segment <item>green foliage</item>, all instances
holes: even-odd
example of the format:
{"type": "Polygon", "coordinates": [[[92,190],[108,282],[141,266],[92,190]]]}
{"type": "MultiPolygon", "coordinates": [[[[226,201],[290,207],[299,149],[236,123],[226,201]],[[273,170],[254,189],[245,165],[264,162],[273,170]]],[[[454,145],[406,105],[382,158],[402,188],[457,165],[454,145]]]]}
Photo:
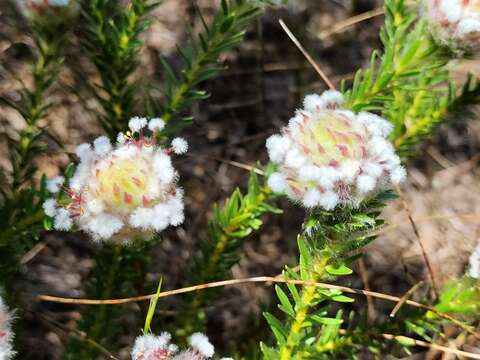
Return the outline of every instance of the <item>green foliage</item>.
{"type": "MultiPolygon", "coordinates": [[[[477,279],[472,278],[468,276],[463,276],[462,278],[453,280],[447,283],[441,291],[440,298],[435,307],[440,312],[459,315],[466,319],[466,320],[474,318],[480,314],[480,285],[477,279]]],[[[436,318],[435,314],[429,312],[428,315],[431,318],[436,318]]]]}
{"type": "MultiPolygon", "coordinates": [[[[385,24],[381,33],[384,50],[383,55],[376,51],[372,55],[369,68],[357,72],[350,90],[345,91],[345,108],[354,111],[376,111],[391,121],[394,126],[391,138],[398,152],[404,157],[411,155],[416,144],[432,134],[436,126],[447,119],[447,111],[474,103],[478,97],[478,85],[470,80],[459,94],[449,82],[447,64],[449,59],[446,53],[431,40],[426,22],[417,19],[416,8],[409,8],[404,0],[385,0],[385,24]]],[[[440,325],[425,317],[425,312],[418,312],[413,316],[386,322],[377,328],[357,326],[353,332],[344,331],[339,335],[341,318],[329,316],[327,301],[347,302],[352,300],[340,293],[322,290],[306,285],[300,290],[289,284],[288,293],[276,287],[280,310],[287,319],[282,321],[270,314],[265,315],[276,341],[276,348],[261,345],[265,359],[309,359],[356,358],[355,351],[361,347],[379,355],[382,348],[381,341],[375,340],[389,327],[415,334],[431,342],[431,334],[438,334],[440,325]]],[[[348,261],[356,259],[347,257],[354,250],[360,250],[375,238],[367,234],[383,222],[378,219],[379,211],[390,195],[386,193],[371,203],[367,202],[355,213],[346,208],[329,212],[317,210],[306,219],[302,234],[299,238],[300,266],[299,274],[287,269],[284,274],[287,278],[308,281],[329,280],[332,276],[349,275],[348,261]]],[[[470,309],[469,302],[475,300],[475,288],[470,286],[460,291],[447,291],[442,302],[445,310],[456,311],[445,307],[447,302],[455,305],[451,297],[464,297],[465,309],[470,309]]],[[[404,349],[411,344],[402,343],[404,349]]]]}
{"type": "Polygon", "coordinates": [[[449,60],[448,54],[431,40],[427,21],[417,19],[417,9],[403,0],[387,0],[385,4],[385,23],[381,33],[381,39],[384,46],[383,54],[373,51],[369,68],[357,72],[351,89],[345,92],[346,103],[345,107],[354,111],[377,111],[395,126],[390,138],[402,157],[410,156],[417,142],[430,136],[435,128],[447,119],[446,113],[455,96],[453,86],[449,84],[447,64],[449,60]]]}
{"type": "Polygon", "coordinates": [[[195,36],[191,31],[190,40],[184,48],[179,48],[179,52],[183,61],[183,66],[180,73],[176,74],[166,61],[162,62],[165,71],[165,84],[164,89],[165,101],[162,105],[154,102],[155,113],[161,113],[162,118],[168,125],[166,130],[167,134],[173,131],[177,131],[191,122],[192,117],[185,113],[193,102],[205,99],[209,96],[205,91],[196,89],[201,83],[217,75],[222,66],[219,60],[220,54],[239,46],[245,35],[245,29],[262,11],[262,6],[269,2],[265,0],[222,0],[221,8],[215,15],[211,25],[207,25],[200,13],[204,31],[195,36]]]}
{"type": "Polygon", "coordinates": [[[103,109],[104,113],[98,115],[98,119],[106,132],[114,139],[119,131],[124,131],[127,127],[128,121],[134,114],[135,95],[138,91],[138,85],[130,78],[139,66],[138,54],[142,44],[140,35],[148,29],[150,22],[146,17],[148,13],[156,7],[158,3],[152,3],[148,0],[133,0],[124,6],[115,0],[84,0],[82,4],[82,10],[85,34],[83,39],[83,43],[98,71],[101,81],[95,88],[95,94],[103,109]]]}
{"type": "MultiPolygon", "coordinates": [[[[145,0],[133,0],[125,7],[114,0],[85,0],[82,5],[86,36],[83,43],[99,73],[102,83],[96,87],[95,94],[104,111],[99,117],[99,121],[110,137],[114,139],[118,131],[125,131],[128,121],[134,114],[135,96],[139,86],[130,79],[138,66],[138,55],[141,45],[140,36],[149,26],[148,13],[158,4],[152,4],[145,0]]],[[[170,123],[179,115],[184,116],[185,112],[192,103],[205,98],[205,94],[194,90],[200,83],[216,75],[219,69],[218,59],[221,53],[239,45],[244,36],[245,27],[260,13],[262,1],[236,0],[222,2],[222,7],[216,14],[210,27],[203,21],[204,28],[197,38],[193,38],[185,48],[179,51],[184,61],[180,75],[177,77],[167,63],[163,61],[165,73],[165,94],[166,102],[162,109],[154,107],[151,116],[161,113],[164,120],[170,123]]],[[[239,192],[232,197],[230,213],[226,215],[225,221],[231,221],[230,228],[225,228],[225,235],[217,233],[215,241],[219,242],[221,249],[217,249],[218,260],[207,259],[212,267],[204,273],[206,278],[219,271],[226,271],[236,262],[239,255],[235,255],[241,245],[241,240],[261,225],[260,215],[266,212],[275,210],[260,200],[272,195],[266,192],[264,187],[260,189],[256,176],[252,176],[248,194],[244,196],[239,192]],[[218,263],[222,268],[216,269],[218,263]]],[[[111,329],[98,320],[116,318],[115,314],[102,315],[105,310],[100,314],[94,309],[86,308],[83,313],[83,319],[80,326],[93,339],[100,342],[112,334],[111,329]]],[[[111,259],[108,248],[99,252],[96,257],[95,281],[102,283],[109,272],[107,259],[111,259]]],[[[131,272],[138,274],[138,279],[143,278],[145,271],[139,271],[138,266],[144,269],[148,258],[147,253],[143,253],[143,257],[139,256],[137,267],[131,272]]],[[[114,272],[112,283],[127,287],[131,286],[131,281],[114,272]]],[[[75,346],[69,346],[68,356],[78,356],[78,348],[75,346]]],[[[169,126],[169,135],[183,127],[169,126]]],[[[129,248],[122,249],[123,256],[132,255],[129,248]]],[[[92,297],[104,296],[105,294],[89,291],[92,297]]],[[[199,300],[198,306],[202,306],[203,300],[199,300]]],[[[190,313],[196,314],[198,307],[190,313]]]]}
{"type": "Polygon", "coordinates": [[[46,179],[42,177],[38,189],[33,180],[37,170],[34,160],[36,156],[43,151],[45,146],[42,140],[44,130],[38,127],[38,122],[46,117],[52,104],[47,99],[48,92],[54,83],[63,60],[62,51],[65,40],[65,34],[68,29],[68,24],[64,23],[55,24],[49,27],[41,23],[32,22],[31,27],[31,35],[34,42],[34,55],[31,62],[32,87],[25,86],[18,92],[19,100],[15,102],[6,97],[0,97],[0,101],[18,111],[25,122],[25,127],[17,132],[18,138],[9,142],[11,171],[7,172],[0,171],[0,264],[1,282],[10,291],[12,277],[18,269],[20,259],[33,245],[43,227],[44,216],[41,204],[48,195],[46,188],[46,179]]]}
{"type": "MultiPolygon", "coordinates": [[[[348,303],[354,301],[337,290],[321,289],[311,285],[305,285],[300,290],[292,284],[288,284],[285,292],[280,286],[276,286],[276,291],[279,302],[279,309],[286,317],[286,321],[282,321],[270,313],[264,314],[276,339],[276,348],[261,345],[265,359],[330,359],[334,356],[345,354],[352,340],[338,335],[343,322],[341,310],[334,316],[328,315],[333,311],[329,309],[328,302],[348,303]]],[[[344,208],[333,211],[314,210],[305,221],[302,232],[298,239],[299,256],[299,272],[287,268],[283,275],[288,279],[317,282],[351,274],[348,264],[357,257],[351,257],[352,251],[359,250],[375,238],[370,233],[384,222],[377,217],[385,202],[392,198],[392,193],[387,192],[366,201],[357,209],[344,208]]]]}
{"type": "MultiPolygon", "coordinates": [[[[265,213],[278,213],[282,211],[269,204],[275,196],[265,184],[261,184],[256,174],[251,171],[246,195],[236,188],[231,197],[226,200],[222,208],[215,207],[213,219],[209,222],[209,238],[200,244],[201,248],[199,254],[193,259],[192,266],[186,279],[191,284],[200,284],[223,279],[229,276],[230,269],[240,260],[243,245],[250,234],[261,227],[263,223],[261,219],[265,213]]],[[[176,325],[179,329],[176,333],[180,336],[186,336],[196,331],[203,329],[205,318],[203,311],[204,306],[215,299],[218,290],[212,289],[205,291],[192,293],[184,297],[182,303],[181,316],[176,325]]]]}
{"type": "MultiPolygon", "coordinates": [[[[95,267],[85,287],[86,296],[90,298],[105,299],[127,297],[134,293],[143,293],[145,289],[143,275],[145,266],[148,266],[147,255],[152,243],[139,242],[126,247],[118,244],[108,243],[102,245],[102,249],[95,258],[95,267]]],[[[126,307],[103,305],[85,308],[81,313],[82,316],[77,329],[87,334],[89,338],[103,345],[107,345],[122,333],[121,317],[126,311],[126,307]]],[[[75,360],[94,359],[97,355],[98,349],[73,337],[69,341],[64,357],[67,360],[75,360]]],[[[139,322],[135,328],[142,328],[139,322]]],[[[136,318],[144,317],[143,313],[136,318]]],[[[145,315],[148,311],[148,306],[145,310],[145,315]]]]}

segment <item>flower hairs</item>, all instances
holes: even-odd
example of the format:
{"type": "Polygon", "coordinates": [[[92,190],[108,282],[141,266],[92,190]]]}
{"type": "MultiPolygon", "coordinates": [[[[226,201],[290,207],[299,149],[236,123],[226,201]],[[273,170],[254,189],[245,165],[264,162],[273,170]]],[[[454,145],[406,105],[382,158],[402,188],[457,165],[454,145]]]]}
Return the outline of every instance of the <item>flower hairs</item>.
{"type": "Polygon", "coordinates": [[[286,193],[289,198],[309,208],[319,207],[329,211],[338,206],[357,207],[365,198],[404,180],[406,173],[391,143],[386,139],[392,129],[392,125],[377,115],[367,112],[356,113],[338,108],[344,100],[342,94],[335,91],[327,91],[320,95],[308,95],[304,101],[304,109],[298,110],[287,126],[281,130],[281,135],[273,135],[267,141],[266,145],[270,159],[279,169],[269,177],[268,184],[276,192],[286,193]]]}
{"type": "MultiPolygon", "coordinates": [[[[171,343],[171,334],[164,332],[157,336],[150,334],[140,336],[136,338],[131,354],[133,360],[204,360],[212,358],[214,354],[214,347],[203,333],[194,333],[189,339],[190,348],[179,352],[179,347],[171,343]]],[[[231,358],[222,358],[222,360],[228,360],[231,358]]]]}
{"type": "Polygon", "coordinates": [[[179,177],[172,164],[171,154],[184,154],[188,148],[186,141],[180,138],[174,139],[170,148],[163,148],[156,143],[157,134],[164,126],[162,119],[153,119],[148,122],[145,118],[134,117],[129,121],[130,131],[125,134],[120,133],[117,138],[117,144],[112,145],[107,137],[102,136],[93,141],[93,147],[86,143],[77,147],[76,153],[80,160],[75,172],[65,186],[63,177],[56,177],[48,180],[47,189],[58,197],[46,200],[43,205],[45,214],[53,218],[54,229],[67,231],[75,226],[91,235],[94,240],[102,241],[111,239],[115,241],[126,242],[138,237],[144,237],[163,230],[170,225],[176,226],[182,223],[184,219],[183,191],[175,185],[179,177]],[[150,136],[144,133],[148,125],[150,136]]]}

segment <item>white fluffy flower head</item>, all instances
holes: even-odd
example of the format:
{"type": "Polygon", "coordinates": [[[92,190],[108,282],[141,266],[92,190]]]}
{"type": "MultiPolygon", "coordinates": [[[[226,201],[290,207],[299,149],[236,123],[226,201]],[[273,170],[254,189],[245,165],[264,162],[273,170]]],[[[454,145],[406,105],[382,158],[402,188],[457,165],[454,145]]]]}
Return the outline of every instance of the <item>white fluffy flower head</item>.
{"type": "Polygon", "coordinates": [[[455,49],[460,48],[480,48],[480,0],[426,0],[425,8],[426,16],[438,40],[446,45],[455,49]]]}
{"type": "Polygon", "coordinates": [[[184,351],[178,352],[178,347],[170,342],[172,336],[168,333],[163,333],[159,336],[151,335],[145,335],[137,337],[131,355],[133,360],[203,360],[210,359],[214,354],[214,348],[205,335],[201,333],[196,333],[191,336],[189,341],[191,348],[184,351]]]}
{"type": "MultiPolygon", "coordinates": [[[[184,218],[183,191],[175,186],[178,176],[172,164],[171,155],[177,151],[173,147],[166,149],[156,144],[158,119],[149,137],[144,132],[147,122],[145,118],[135,118],[130,121],[131,132],[124,135],[120,134],[116,145],[112,145],[107,137],[100,137],[95,140],[92,147],[88,144],[81,144],[76,151],[80,161],[73,176],[69,181],[69,187],[63,187],[68,196],[67,201],[49,199],[43,205],[45,213],[54,218],[54,227],[59,230],[68,230],[75,225],[80,229],[88,233],[96,240],[128,241],[137,237],[145,237],[163,230],[170,225],[176,226],[182,223],[184,218]]],[[[57,190],[61,185],[56,177],[51,183],[50,190],[57,190]]]]}
{"type": "Polygon", "coordinates": [[[7,360],[12,359],[15,354],[13,350],[12,344],[13,340],[13,334],[11,328],[12,315],[11,314],[3,302],[2,298],[0,298],[0,360],[7,360]]]}
{"type": "Polygon", "coordinates": [[[469,259],[468,275],[473,278],[480,279],[480,241],[470,256],[469,259]]]}
{"type": "Polygon", "coordinates": [[[171,334],[164,332],[160,336],[150,335],[145,335],[137,337],[131,354],[133,360],[156,360],[171,359],[177,351],[177,346],[170,343],[171,339],[171,334]]]}
{"type": "Polygon", "coordinates": [[[283,128],[281,135],[273,135],[268,139],[266,144],[271,161],[278,165],[278,170],[269,177],[268,184],[274,191],[286,193],[292,200],[300,202],[308,208],[320,207],[330,211],[338,206],[350,206],[355,207],[368,196],[372,195],[404,180],[405,172],[393,147],[386,139],[392,128],[390,123],[376,115],[364,112],[358,114],[337,108],[343,101],[342,93],[328,90],[320,96],[311,94],[305,98],[304,109],[298,110],[294,118],[290,120],[289,125],[283,128]]]}

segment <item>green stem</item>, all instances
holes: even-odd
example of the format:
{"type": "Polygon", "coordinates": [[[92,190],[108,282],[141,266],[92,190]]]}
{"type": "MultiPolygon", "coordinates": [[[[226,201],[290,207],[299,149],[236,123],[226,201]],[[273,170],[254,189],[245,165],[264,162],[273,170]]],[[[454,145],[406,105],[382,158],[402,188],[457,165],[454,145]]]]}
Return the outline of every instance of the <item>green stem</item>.
{"type": "Polygon", "coordinates": [[[35,213],[26,217],[24,217],[15,224],[9,227],[5,231],[0,233],[0,244],[7,242],[16,234],[18,234],[25,230],[29,227],[43,220],[44,216],[43,210],[40,210],[35,213]]]}
{"type": "Polygon", "coordinates": [[[280,360],[291,360],[295,347],[299,344],[297,340],[298,336],[305,324],[305,320],[307,316],[310,309],[310,305],[314,300],[316,292],[316,288],[308,286],[303,289],[301,296],[300,305],[296,312],[295,317],[290,327],[289,332],[287,336],[285,345],[280,348],[280,360]]]}
{"type": "MultiPolygon", "coordinates": [[[[201,53],[195,60],[192,64],[190,68],[185,71],[182,84],[174,90],[175,91],[166,107],[164,112],[161,117],[165,122],[169,122],[173,117],[177,113],[182,110],[185,101],[186,95],[193,87],[199,74],[203,68],[200,64],[203,64],[212,56],[210,52],[206,51],[201,53]]],[[[215,47],[216,39],[212,37],[212,41],[208,45],[208,49],[211,49],[215,47]]]]}
{"type": "MultiPolygon", "coordinates": [[[[291,321],[284,345],[279,348],[280,360],[292,360],[295,349],[299,344],[299,336],[306,324],[305,322],[314,305],[318,287],[306,286],[302,290],[300,296],[300,300],[297,305],[294,319],[291,321]]],[[[328,259],[324,256],[316,256],[313,264],[313,270],[310,272],[308,281],[318,282],[322,279],[328,259]]],[[[298,360],[305,357],[301,353],[296,353],[295,359],[298,360]]]]}
{"type": "Polygon", "coordinates": [[[31,170],[31,163],[33,151],[38,148],[36,139],[37,140],[39,133],[37,126],[38,121],[45,117],[48,104],[45,97],[46,92],[49,90],[52,80],[56,75],[57,69],[55,65],[59,63],[61,58],[60,52],[62,40],[50,41],[45,34],[41,32],[37,34],[38,54],[32,63],[33,83],[33,89],[30,91],[25,88],[25,97],[28,98],[29,102],[23,115],[28,126],[20,132],[20,139],[16,148],[17,158],[13,166],[12,181],[11,189],[13,194],[27,180],[26,178],[31,170]]]}
{"type": "Polygon", "coordinates": [[[182,71],[181,80],[176,85],[168,99],[161,117],[166,122],[173,120],[174,116],[185,109],[189,102],[193,99],[197,100],[205,97],[205,94],[190,94],[198,83],[212,77],[218,71],[218,58],[220,54],[238,45],[244,35],[244,29],[249,22],[261,12],[261,5],[264,1],[235,1],[225,1],[226,7],[218,11],[213,20],[212,26],[199,35],[199,41],[192,40],[191,46],[193,47],[195,57],[191,60],[190,55],[186,55],[186,68],[182,71]]]}

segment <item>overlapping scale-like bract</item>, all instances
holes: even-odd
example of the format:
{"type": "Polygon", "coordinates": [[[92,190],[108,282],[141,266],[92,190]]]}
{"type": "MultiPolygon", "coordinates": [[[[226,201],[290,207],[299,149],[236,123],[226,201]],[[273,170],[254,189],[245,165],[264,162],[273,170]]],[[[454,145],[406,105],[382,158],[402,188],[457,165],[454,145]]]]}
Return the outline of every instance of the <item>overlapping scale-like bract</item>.
{"type": "Polygon", "coordinates": [[[391,124],[377,115],[366,112],[356,113],[338,108],[343,101],[342,93],[327,90],[323,95],[308,95],[304,101],[304,109],[298,110],[287,126],[283,128],[280,135],[274,135],[269,138],[266,144],[271,161],[278,165],[278,170],[269,177],[268,184],[274,191],[286,193],[292,200],[300,202],[308,208],[320,207],[327,210],[331,210],[338,206],[356,207],[367,197],[402,181],[405,176],[405,171],[391,144],[386,138],[391,131],[391,124]]]}
{"type": "Polygon", "coordinates": [[[116,145],[112,145],[107,137],[99,137],[93,142],[93,147],[89,144],[81,144],[76,151],[80,161],[73,176],[69,181],[68,186],[63,186],[63,178],[57,177],[49,180],[47,187],[53,194],[63,189],[68,195],[69,202],[61,207],[56,199],[49,199],[44,204],[45,213],[53,218],[54,227],[59,230],[68,230],[75,225],[80,229],[88,233],[96,240],[128,241],[137,238],[144,238],[163,230],[168,226],[181,224],[184,219],[183,191],[176,186],[178,176],[171,162],[171,153],[185,153],[189,145],[182,139],[174,139],[176,146],[166,149],[156,144],[156,134],[163,126],[161,119],[151,119],[150,124],[150,136],[146,136],[144,132],[148,121],[143,118],[133,118],[129,124],[131,131],[126,135],[120,134],[116,145]]]}

